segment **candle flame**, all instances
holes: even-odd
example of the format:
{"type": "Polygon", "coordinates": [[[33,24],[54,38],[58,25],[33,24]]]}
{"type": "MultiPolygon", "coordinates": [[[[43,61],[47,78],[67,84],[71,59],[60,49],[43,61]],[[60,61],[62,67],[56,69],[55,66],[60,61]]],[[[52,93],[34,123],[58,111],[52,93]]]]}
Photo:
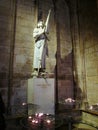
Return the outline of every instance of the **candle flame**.
{"type": "Polygon", "coordinates": [[[23,106],[27,104],[25,103],[24,101],[22,104],[23,106]]]}
{"type": "Polygon", "coordinates": [[[45,121],[49,124],[52,122],[49,120],[45,121]]]}
{"type": "Polygon", "coordinates": [[[33,118],[32,123],[35,123],[35,120],[33,118]]]}
{"type": "Polygon", "coordinates": [[[39,117],[43,116],[43,113],[39,113],[39,117]]]}
{"type": "Polygon", "coordinates": [[[38,121],[38,120],[36,120],[35,122],[37,125],[38,121]]]}
{"type": "Polygon", "coordinates": [[[33,117],[31,116],[27,117],[30,119],[33,117]]]}

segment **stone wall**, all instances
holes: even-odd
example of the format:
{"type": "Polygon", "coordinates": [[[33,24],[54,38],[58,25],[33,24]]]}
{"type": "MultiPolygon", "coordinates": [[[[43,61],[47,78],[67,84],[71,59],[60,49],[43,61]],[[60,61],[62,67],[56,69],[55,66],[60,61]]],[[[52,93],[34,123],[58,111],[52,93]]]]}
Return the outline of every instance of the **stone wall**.
{"type": "MultiPolygon", "coordinates": [[[[85,32],[87,32],[83,35],[85,35],[84,39],[85,43],[84,48],[85,46],[85,58],[86,66],[85,64],[86,74],[86,79],[87,93],[87,97],[89,104],[89,105],[96,104],[98,101],[97,93],[98,89],[98,79],[97,81],[98,77],[98,34],[97,36],[98,32],[98,9],[96,3],[96,1],[92,2],[94,3],[90,2],[89,5],[89,7],[87,11],[86,9],[87,14],[85,20],[86,18],[85,23],[85,32]]],[[[88,4],[85,6],[88,7],[88,4]]]]}
{"type": "Polygon", "coordinates": [[[75,58],[74,60],[75,78],[77,90],[76,93],[77,91],[76,97],[81,100],[81,99],[85,101],[90,105],[96,104],[98,100],[97,96],[98,86],[98,80],[97,82],[98,76],[98,47],[97,43],[98,39],[97,35],[98,33],[98,11],[97,4],[95,0],[94,1],[90,1],[86,0],[87,1],[80,1],[78,2],[78,6],[76,14],[77,15],[78,25],[76,21],[75,26],[77,28],[77,32],[74,39],[75,40],[74,49],[74,54],[75,58]],[[79,96],[80,94],[81,92],[81,97],[79,96]]]}
{"type": "Polygon", "coordinates": [[[35,7],[34,2],[35,1],[28,0],[30,1],[22,0],[18,0],[17,3],[16,21],[15,38],[14,60],[14,76],[18,76],[19,79],[19,76],[26,76],[30,75],[33,70],[32,71],[33,57],[33,47],[34,41],[32,36],[34,25],[36,21],[36,12],[35,12],[37,7],[35,7]]]}
{"type": "Polygon", "coordinates": [[[26,102],[27,94],[27,82],[28,76],[30,76],[32,72],[33,56],[33,41],[34,43],[32,36],[34,22],[35,24],[37,20],[36,18],[37,14],[37,9],[36,4],[34,1],[28,0],[30,1],[22,0],[1,0],[0,3],[0,36],[1,34],[0,41],[0,50],[1,48],[0,57],[0,89],[2,92],[5,103],[8,107],[11,103],[11,105],[22,105],[22,102],[26,102]],[[22,92],[23,92],[23,94],[19,94],[22,92]]]}
{"type": "Polygon", "coordinates": [[[9,75],[10,61],[9,63],[10,59],[10,49],[12,42],[13,28],[12,30],[13,22],[13,15],[12,11],[11,0],[7,1],[9,0],[1,0],[0,3],[0,86],[1,90],[0,88],[2,94],[6,104],[7,102],[7,96],[3,96],[6,95],[7,95],[8,86],[9,82],[9,75]]]}

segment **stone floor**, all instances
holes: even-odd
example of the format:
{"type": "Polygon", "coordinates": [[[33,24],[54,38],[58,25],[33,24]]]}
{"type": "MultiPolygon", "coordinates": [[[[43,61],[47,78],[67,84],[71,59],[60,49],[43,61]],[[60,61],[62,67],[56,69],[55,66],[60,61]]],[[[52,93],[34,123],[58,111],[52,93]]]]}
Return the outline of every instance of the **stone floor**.
{"type": "MultiPolygon", "coordinates": [[[[6,122],[7,128],[6,126],[6,130],[56,130],[54,129],[59,130],[69,130],[68,126],[69,128],[69,126],[62,123],[63,124],[59,123],[61,124],[59,125],[55,128],[45,129],[47,128],[42,128],[40,127],[36,129],[32,129],[30,126],[29,128],[26,121],[23,121],[22,123],[23,117],[22,118],[20,117],[18,118],[7,118],[6,122]]],[[[70,130],[72,130],[71,128],[70,130]]]]}
{"type": "MultiPolygon", "coordinates": [[[[6,122],[7,124],[6,130],[46,130],[45,128],[31,129],[33,128],[27,127],[26,127],[20,124],[20,119],[18,120],[13,120],[15,119],[11,120],[10,120],[6,122]]],[[[62,124],[64,125],[62,125],[59,127],[52,129],[46,129],[49,130],[98,130],[98,129],[92,127],[84,124],[79,124],[81,125],[75,124],[74,127],[66,125],[62,124]]]]}
{"type": "Polygon", "coordinates": [[[18,120],[13,120],[15,119],[7,121],[7,126],[6,130],[98,130],[98,129],[92,127],[84,124],[79,124],[81,125],[75,124],[74,127],[70,126],[71,125],[66,125],[64,124],[59,127],[52,129],[47,129],[43,128],[33,129],[30,127],[26,127],[22,125],[21,126],[20,119],[18,120]]]}

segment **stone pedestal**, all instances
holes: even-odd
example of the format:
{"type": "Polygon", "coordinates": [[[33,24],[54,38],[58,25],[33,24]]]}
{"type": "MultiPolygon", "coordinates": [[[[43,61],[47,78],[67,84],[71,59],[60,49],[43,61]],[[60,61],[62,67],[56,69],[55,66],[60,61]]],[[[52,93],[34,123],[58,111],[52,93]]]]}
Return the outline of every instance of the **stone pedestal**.
{"type": "Polygon", "coordinates": [[[33,105],[30,106],[33,106],[29,109],[28,107],[28,112],[29,114],[33,113],[31,114],[38,113],[43,113],[48,114],[46,113],[53,114],[54,114],[55,109],[54,106],[55,102],[54,104],[54,96],[55,98],[54,91],[54,78],[45,78],[47,79],[41,78],[31,78],[33,79],[29,79],[28,82],[28,103],[33,105]]]}

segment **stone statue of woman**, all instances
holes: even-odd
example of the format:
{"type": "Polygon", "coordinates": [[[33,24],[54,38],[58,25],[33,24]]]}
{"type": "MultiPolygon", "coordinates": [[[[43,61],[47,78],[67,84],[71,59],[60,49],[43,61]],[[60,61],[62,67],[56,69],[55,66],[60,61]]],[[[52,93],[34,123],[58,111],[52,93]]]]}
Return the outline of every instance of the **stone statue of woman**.
{"type": "Polygon", "coordinates": [[[33,68],[34,70],[33,75],[37,75],[36,76],[40,73],[42,72],[43,73],[44,73],[46,69],[46,56],[48,56],[48,48],[47,44],[48,36],[47,38],[48,30],[48,24],[50,13],[50,11],[47,18],[45,25],[43,21],[43,20],[38,21],[37,27],[35,28],[34,29],[33,33],[33,37],[35,40],[34,49],[34,53],[33,68]]]}

